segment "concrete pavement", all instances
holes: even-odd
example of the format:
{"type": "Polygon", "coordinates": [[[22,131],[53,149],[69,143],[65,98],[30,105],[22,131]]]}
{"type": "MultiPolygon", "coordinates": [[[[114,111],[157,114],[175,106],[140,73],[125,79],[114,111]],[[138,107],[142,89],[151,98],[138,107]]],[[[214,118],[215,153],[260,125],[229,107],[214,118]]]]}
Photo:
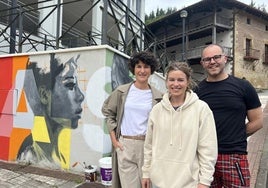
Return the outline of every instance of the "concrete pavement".
{"type": "MultiPolygon", "coordinates": [[[[263,107],[264,121],[264,125],[263,129],[257,132],[254,138],[255,140],[256,138],[255,144],[249,145],[250,148],[258,148],[258,150],[255,150],[257,155],[255,161],[256,163],[254,164],[253,171],[253,175],[256,175],[256,182],[254,187],[251,188],[267,188],[268,186],[268,93],[266,90],[264,93],[260,93],[260,98],[262,101],[263,107]]],[[[253,162],[253,158],[252,160],[252,164],[253,162]]]]}
{"type": "MultiPolygon", "coordinates": [[[[93,183],[86,183],[85,181],[84,174],[76,174],[58,170],[45,169],[36,167],[31,165],[23,165],[15,163],[0,161],[0,188],[87,188],[102,188],[106,187],[99,182],[93,183]]],[[[262,104],[264,115],[264,127],[249,138],[248,143],[248,157],[250,165],[251,179],[251,188],[267,188],[268,168],[268,90],[259,93],[262,104]]]]}
{"type": "Polygon", "coordinates": [[[248,143],[248,156],[249,164],[251,175],[251,188],[266,188],[268,187],[267,183],[268,183],[267,179],[268,163],[268,90],[263,91],[258,93],[262,104],[263,113],[264,117],[264,124],[262,129],[258,131],[249,138],[248,143]]]}
{"type": "Polygon", "coordinates": [[[45,169],[30,165],[24,165],[15,163],[0,161],[0,188],[108,188],[103,185],[98,181],[93,183],[89,182],[85,182],[84,174],[78,174],[66,172],[67,171],[57,170],[45,169]]]}
{"type": "Polygon", "coordinates": [[[47,188],[51,187],[56,188],[71,188],[75,187],[80,183],[84,181],[84,177],[82,175],[66,173],[62,171],[44,169],[32,166],[25,165],[21,165],[16,163],[9,163],[1,161],[0,164],[0,187],[7,188],[47,188]]]}

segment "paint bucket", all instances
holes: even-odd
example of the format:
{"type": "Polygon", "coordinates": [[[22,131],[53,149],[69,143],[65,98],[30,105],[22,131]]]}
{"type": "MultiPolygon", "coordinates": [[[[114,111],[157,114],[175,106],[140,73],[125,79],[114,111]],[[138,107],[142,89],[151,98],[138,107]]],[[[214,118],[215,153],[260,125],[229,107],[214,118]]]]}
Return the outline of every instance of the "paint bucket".
{"type": "Polygon", "coordinates": [[[93,165],[88,166],[90,167],[85,168],[85,181],[88,182],[95,182],[97,179],[97,175],[96,171],[97,167],[93,165]]]}
{"type": "Polygon", "coordinates": [[[108,186],[112,185],[112,158],[110,157],[103,157],[105,158],[101,158],[99,161],[100,168],[101,182],[103,185],[107,185],[108,186]]]}

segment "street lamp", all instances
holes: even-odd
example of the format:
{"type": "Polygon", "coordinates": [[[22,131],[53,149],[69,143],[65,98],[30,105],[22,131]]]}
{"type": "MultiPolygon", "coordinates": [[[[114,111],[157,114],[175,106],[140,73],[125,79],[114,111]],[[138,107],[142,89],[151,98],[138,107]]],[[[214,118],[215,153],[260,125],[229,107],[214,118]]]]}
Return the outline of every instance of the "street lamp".
{"type": "Polygon", "coordinates": [[[182,61],[185,61],[185,50],[186,52],[185,47],[185,20],[188,15],[188,12],[186,10],[182,10],[180,13],[180,17],[182,18],[183,31],[182,36],[182,51],[183,49],[182,54],[182,61]]]}

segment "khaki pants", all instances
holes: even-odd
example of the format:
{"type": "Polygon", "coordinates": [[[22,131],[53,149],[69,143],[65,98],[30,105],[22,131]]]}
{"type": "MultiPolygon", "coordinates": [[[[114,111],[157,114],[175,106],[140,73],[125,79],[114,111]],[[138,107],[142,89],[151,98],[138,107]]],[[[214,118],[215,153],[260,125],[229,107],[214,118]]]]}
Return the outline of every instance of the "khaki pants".
{"type": "Polygon", "coordinates": [[[124,150],[122,151],[119,149],[117,149],[118,166],[118,170],[122,188],[141,188],[142,170],[143,161],[144,157],[144,142],[145,141],[141,140],[128,139],[120,137],[119,141],[123,144],[124,150]]]}

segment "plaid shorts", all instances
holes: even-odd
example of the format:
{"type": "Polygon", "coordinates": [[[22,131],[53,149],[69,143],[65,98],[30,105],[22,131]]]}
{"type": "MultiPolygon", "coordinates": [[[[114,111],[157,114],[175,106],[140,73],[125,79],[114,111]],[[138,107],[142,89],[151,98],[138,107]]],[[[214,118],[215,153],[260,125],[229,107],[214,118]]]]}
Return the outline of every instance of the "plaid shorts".
{"type": "Polygon", "coordinates": [[[215,167],[214,180],[211,185],[211,188],[243,188],[249,188],[250,186],[250,175],[249,166],[247,158],[247,155],[237,154],[218,154],[218,157],[217,162],[215,167]]]}

